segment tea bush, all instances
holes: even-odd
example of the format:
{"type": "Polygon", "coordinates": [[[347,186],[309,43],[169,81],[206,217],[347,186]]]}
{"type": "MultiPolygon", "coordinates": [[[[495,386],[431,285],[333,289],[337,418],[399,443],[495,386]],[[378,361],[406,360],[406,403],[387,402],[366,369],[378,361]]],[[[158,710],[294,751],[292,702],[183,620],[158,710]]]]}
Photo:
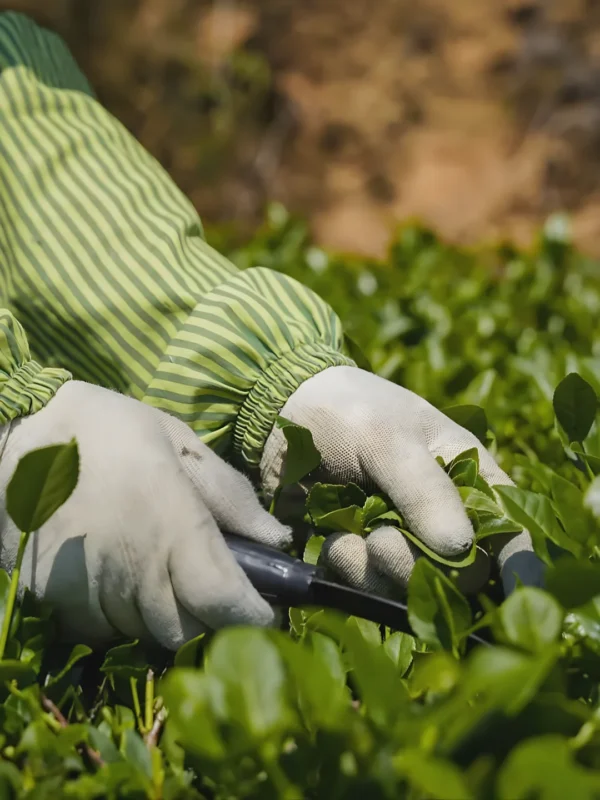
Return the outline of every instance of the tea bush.
{"type": "MultiPolygon", "coordinates": [[[[449,247],[419,225],[401,229],[385,263],[326,254],[312,245],[303,224],[273,205],[264,228],[244,247],[233,247],[227,231],[213,231],[210,237],[242,267],[258,264],[282,270],[307,283],[331,303],[344,321],[350,351],[375,371],[420,393],[476,433],[516,481],[517,487],[490,488],[479,475],[477,452],[467,451],[446,466],[475,526],[478,540],[526,526],[547,569],[545,589],[520,587],[503,603],[493,586],[474,605],[455,588],[456,571],[431,559],[419,559],[409,585],[408,598],[412,635],[321,609],[291,609],[282,630],[231,629],[192,640],[174,656],[135,642],[121,642],[105,653],[57,644],[52,612],[27,592],[16,601],[15,580],[0,572],[0,797],[151,798],[408,798],[412,800],[551,800],[600,798],[600,434],[597,411],[600,391],[600,267],[571,249],[565,219],[553,217],[528,253],[504,244],[476,251],[449,247]],[[467,635],[476,629],[494,643],[467,650],[467,635]]],[[[23,531],[22,542],[67,498],[77,479],[78,450],[74,442],[29,454],[19,466],[8,493],[8,511],[23,531]]],[[[380,523],[405,525],[384,495],[368,495],[358,487],[312,484],[298,523],[312,534],[304,558],[315,561],[322,538],[337,529],[364,535],[380,523]]],[[[301,481],[319,460],[314,448],[290,446],[287,475],[301,481]]],[[[459,570],[468,563],[472,553],[449,565],[459,570]]],[[[308,435],[296,429],[290,442],[308,435]]]]}

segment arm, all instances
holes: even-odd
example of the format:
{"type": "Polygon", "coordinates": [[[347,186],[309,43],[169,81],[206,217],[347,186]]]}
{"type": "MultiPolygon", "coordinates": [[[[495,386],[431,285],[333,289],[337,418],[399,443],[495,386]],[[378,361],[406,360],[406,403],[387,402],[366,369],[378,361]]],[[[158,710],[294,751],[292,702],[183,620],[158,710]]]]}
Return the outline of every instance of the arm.
{"type": "Polygon", "coordinates": [[[303,380],[325,367],[350,363],[341,353],[341,324],[331,309],[310,291],[287,277],[260,268],[241,273],[204,241],[200,219],[187,199],[179,192],[163,169],[96,100],[61,39],[19,14],[0,14],[0,229],[0,275],[7,302],[28,331],[33,355],[45,364],[66,365],[76,378],[115,388],[178,416],[217,451],[231,456],[234,445],[247,463],[256,464],[279,407],[303,380]]]}
{"type": "MultiPolygon", "coordinates": [[[[72,380],[66,370],[42,368],[30,358],[24,330],[9,312],[0,308],[0,508],[5,509],[6,488],[20,458],[29,451],[76,438],[81,458],[78,484],[66,503],[28,540],[20,582],[54,605],[64,640],[103,644],[120,634],[159,642],[172,649],[205,630],[231,624],[270,624],[274,613],[253,589],[220,535],[220,526],[270,545],[283,546],[289,539],[289,531],[260,507],[248,481],[201,443],[186,424],[134,400],[103,388],[72,380]]],[[[0,515],[0,566],[10,572],[15,564],[20,532],[5,512],[0,515]]]]}

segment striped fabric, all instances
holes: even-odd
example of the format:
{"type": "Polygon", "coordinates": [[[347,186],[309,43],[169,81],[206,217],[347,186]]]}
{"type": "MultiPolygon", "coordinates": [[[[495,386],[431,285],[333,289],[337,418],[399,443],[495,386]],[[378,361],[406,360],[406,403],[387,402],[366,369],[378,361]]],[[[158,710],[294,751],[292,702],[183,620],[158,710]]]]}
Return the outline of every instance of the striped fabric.
{"type": "MultiPolygon", "coordinates": [[[[61,39],[19,14],[0,13],[0,299],[25,327],[34,359],[47,367],[68,369],[76,378],[114,388],[180,417],[221,454],[242,456],[246,466],[256,465],[278,411],[300,382],[328,366],[352,363],[342,352],[342,328],[333,310],[312,292],[281,273],[258,268],[240,272],[205,242],[200,218],[163,169],[97,101],[61,39]]],[[[0,366],[0,421],[35,410],[67,376],[59,369],[42,370],[34,365],[29,383],[12,379],[13,372],[24,369],[25,341],[6,312],[0,319],[12,340],[0,366]]]]}

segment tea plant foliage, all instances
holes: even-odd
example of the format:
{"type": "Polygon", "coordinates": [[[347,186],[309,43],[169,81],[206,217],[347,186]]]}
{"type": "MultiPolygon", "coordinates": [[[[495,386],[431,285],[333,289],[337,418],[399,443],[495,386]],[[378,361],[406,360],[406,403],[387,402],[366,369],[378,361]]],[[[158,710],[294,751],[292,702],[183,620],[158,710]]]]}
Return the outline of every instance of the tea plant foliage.
{"type": "MultiPolygon", "coordinates": [[[[481,476],[476,448],[442,465],[456,486],[476,532],[476,547],[456,559],[442,560],[419,543],[387,496],[360,486],[326,484],[311,434],[280,417],[288,447],[283,481],[271,509],[294,523],[299,555],[316,564],[325,538],[341,530],[365,537],[380,525],[392,525],[422,548],[407,591],[411,632],[398,631],[320,608],[286,609],[279,630],[235,628],[199,636],[172,655],[140,641],[118,641],[106,652],[94,652],[83,643],[61,644],[54,612],[25,589],[16,599],[13,580],[0,570],[0,614],[6,633],[0,668],[0,798],[357,798],[425,800],[555,800],[600,798],[600,425],[600,296],[599,267],[571,249],[562,221],[552,220],[528,253],[504,244],[474,252],[450,247],[417,225],[400,230],[386,264],[328,255],[312,246],[304,226],[275,205],[264,228],[244,248],[234,248],[227,232],[214,230],[212,239],[243,267],[258,264],[282,270],[312,286],[332,304],[345,324],[349,352],[363,365],[420,393],[477,436],[515,480],[516,486],[490,486],[481,476]],[[545,587],[521,587],[504,600],[495,573],[478,599],[465,597],[457,586],[460,574],[496,536],[519,531],[528,528],[537,553],[547,566],[545,587]],[[487,637],[491,646],[467,647],[471,631],[487,637]]],[[[44,524],[76,488],[79,456],[74,442],[30,453],[20,462],[7,493],[8,512],[22,532],[22,550],[31,536],[43,538],[44,524]]]]}

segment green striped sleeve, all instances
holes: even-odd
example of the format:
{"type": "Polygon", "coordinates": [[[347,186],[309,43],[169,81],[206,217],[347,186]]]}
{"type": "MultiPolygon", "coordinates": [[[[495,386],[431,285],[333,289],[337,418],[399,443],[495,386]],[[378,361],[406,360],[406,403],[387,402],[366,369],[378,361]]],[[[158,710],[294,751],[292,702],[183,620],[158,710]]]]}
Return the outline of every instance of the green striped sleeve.
{"type": "Polygon", "coordinates": [[[330,366],[354,363],[342,353],[343,335],[340,321],[331,308],[310,290],[285,275],[264,268],[254,268],[239,273],[204,296],[167,349],[145,395],[146,401],[187,421],[203,440],[219,452],[227,454],[232,443],[236,454],[249,467],[258,465],[264,444],[283,405],[303,380],[330,366]]]}
{"type": "Polygon", "coordinates": [[[249,466],[258,463],[262,446],[285,400],[305,378],[328,366],[349,362],[341,353],[342,334],[338,317],[316,295],[287,277],[260,268],[241,272],[205,242],[199,216],[165,171],[97,101],[62,40],[18,13],[0,13],[0,302],[14,313],[26,330],[34,360],[49,367],[66,367],[74,377],[121,391],[186,420],[201,437],[224,455],[238,454],[249,466]]]}
{"type": "Polygon", "coordinates": [[[7,309],[0,309],[0,426],[18,417],[34,413],[42,408],[55,393],[71,376],[67,371],[61,369],[43,368],[30,358],[30,352],[25,333],[21,325],[7,309]]]}

